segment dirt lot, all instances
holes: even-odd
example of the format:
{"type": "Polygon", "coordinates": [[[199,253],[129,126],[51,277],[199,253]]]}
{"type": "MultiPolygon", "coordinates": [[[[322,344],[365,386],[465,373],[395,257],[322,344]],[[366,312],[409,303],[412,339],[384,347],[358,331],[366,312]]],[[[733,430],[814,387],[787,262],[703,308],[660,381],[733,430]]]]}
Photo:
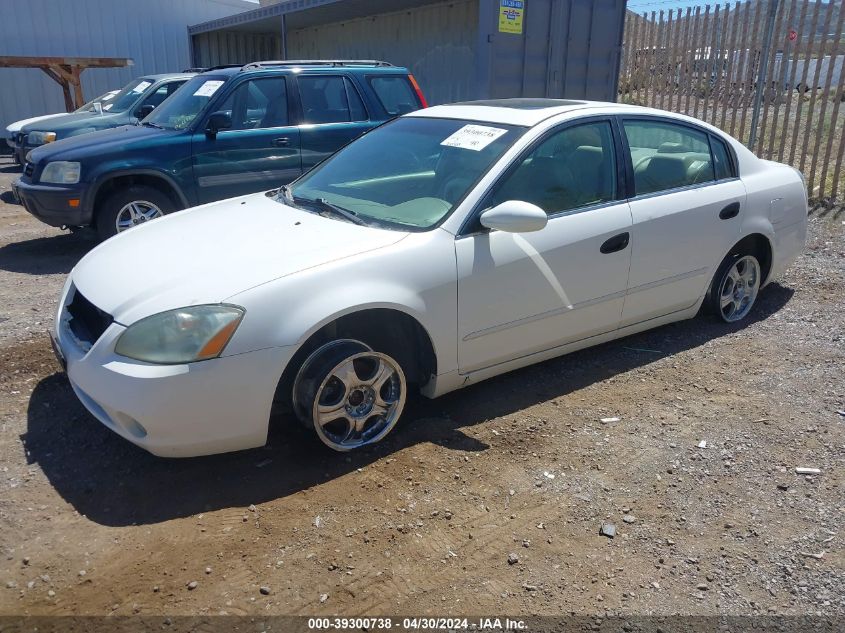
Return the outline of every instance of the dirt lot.
{"type": "Polygon", "coordinates": [[[845,414],[845,255],[845,214],[814,214],[807,254],[762,296],[750,323],[734,329],[701,319],[676,324],[501,377],[436,401],[415,403],[402,424],[381,447],[348,458],[327,453],[291,425],[277,423],[266,448],[231,455],[176,461],[151,457],[101,426],[78,403],[54,361],[45,334],[67,271],[93,244],[41,225],[10,201],[9,184],[16,175],[8,162],[0,162],[0,605],[0,614],[492,614],[669,614],[845,614],[845,414]],[[820,467],[821,476],[796,476],[795,466],[820,467]],[[602,523],[616,524],[615,539],[598,535],[602,523]]]}

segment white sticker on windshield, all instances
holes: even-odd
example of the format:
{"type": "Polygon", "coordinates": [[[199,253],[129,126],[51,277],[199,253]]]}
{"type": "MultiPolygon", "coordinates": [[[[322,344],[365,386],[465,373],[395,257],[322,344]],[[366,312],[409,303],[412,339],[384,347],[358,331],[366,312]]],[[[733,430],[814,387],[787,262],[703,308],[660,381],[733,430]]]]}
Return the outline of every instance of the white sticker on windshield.
{"type": "Polygon", "coordinates": [[[152,86],[152,82],[147,81],[143,81],[137,85],[132,91],[134,93],[140,93],[147,89],[151,84],[152,86]]]}
{"type": "Polygon", "coordinates": [[[193,96],[205,96],[210,97],[223,85],[224,81],[222,80],[208,80],[203,83],[193,94],[193,96]]]}
{"type": "Polygon", "coordinates": [[[101,100],[103,102],[113,99],[116,93],[112,93],[114,94],[108,94],[104,96],[101,100]]]}
{"type": "Polygon", "coordinates": [[[103,110],[107,111],[111,109],[114,104],[108,104],[103,106],[103,110]]]}
{"type": "Polygon", "coordinates": [[[441,145],[479,151],[483,149],[498,138],[507,132],[507,130],[499,128],[477,125],[465,125],[440,143],[441,145]]]}

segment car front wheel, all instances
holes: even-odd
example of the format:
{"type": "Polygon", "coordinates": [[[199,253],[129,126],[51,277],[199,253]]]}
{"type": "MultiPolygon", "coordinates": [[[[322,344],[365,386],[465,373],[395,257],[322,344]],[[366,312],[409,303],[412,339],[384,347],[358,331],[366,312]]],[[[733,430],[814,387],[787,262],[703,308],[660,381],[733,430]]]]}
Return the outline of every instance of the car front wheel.
{"type": "Polygon", "coordinates": [[[96,226],[99,237],[104,240],[112,236],[163,216],[170,213],[176,209],[170,198],[164,193],[152,187],[140,185],[135,185],[122,190],[118,191],[109,196],[103,203],[97,214],[96,226]]]}
{"type": "Polygon", "coordinates": [[[714,277],[709,296],[710,312],[726,323],[734,323],[743,320],[750,312],[759,293],[761,280],[761,269],[758,259],[752,254],[732,254],[725,258],[714,277]]]}
{"type": "Polygon", "coordinates": [[[323,344],[307,358],[298,373],[293,385],[292,401],[295,413],[304,424],[314,430],[320,440],[331,449],[342,452],[357,449],[380,441],[393,429],[402,414],[406,400],[407,383],[404,371],[398,362],[389,355],[375,351],[363,342],[350,339],[340,339],[323,344]]]}

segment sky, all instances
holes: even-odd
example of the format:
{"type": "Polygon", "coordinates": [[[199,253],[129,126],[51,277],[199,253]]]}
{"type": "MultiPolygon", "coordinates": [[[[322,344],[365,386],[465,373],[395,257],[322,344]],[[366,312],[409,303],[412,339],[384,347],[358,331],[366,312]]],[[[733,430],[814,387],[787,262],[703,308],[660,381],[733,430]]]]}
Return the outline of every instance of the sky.
{"type": "MultiPolygon", "coordinates": [[[[724,0],[721,3],[714,0],[628,0],[627,8],[638,13],[649,12],[654,11],[658,12],[662,10],[666,12],[674,9],[699,6],[703,7],[709,4],[713,8],[717,4],[725,4],[724,0]]],[[[736,0],[730,0],[729,4],[733,5],[736,0]]]]}

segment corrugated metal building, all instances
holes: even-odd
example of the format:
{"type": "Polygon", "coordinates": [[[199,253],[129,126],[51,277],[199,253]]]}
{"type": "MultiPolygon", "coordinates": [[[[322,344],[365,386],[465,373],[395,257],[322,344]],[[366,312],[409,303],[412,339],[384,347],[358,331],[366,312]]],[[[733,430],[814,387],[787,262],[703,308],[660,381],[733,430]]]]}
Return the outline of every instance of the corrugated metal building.
{"type": "Polygon", "coordinates": [[[240,14],[190,27],[195,65],[242,63],[262,59],[380,59],[409,68],[420,83],[429,102],[435,104],[476,98],[532,97],[586,98],[615,101],[626,0],[376,0],[284,0],[240,14]]]}
{"type": "MultiPolygon", "coordinates": [[[[85,70],[82,75],[83,92],[86,99],[123,86],[137,75],[180,71],[192,65],[187,27],[191,24],[235,14],[258,5],[242,0],[146,0],[135,2],[120,0],[0,0],[0,55],[87,57],[122,57],[134,59],[134,66],[126,68],[85,70]]],[[[12,122],[26,117],[65,111],[61,87],[37,69],[0,69],[0,130],[12,122]]]]}

